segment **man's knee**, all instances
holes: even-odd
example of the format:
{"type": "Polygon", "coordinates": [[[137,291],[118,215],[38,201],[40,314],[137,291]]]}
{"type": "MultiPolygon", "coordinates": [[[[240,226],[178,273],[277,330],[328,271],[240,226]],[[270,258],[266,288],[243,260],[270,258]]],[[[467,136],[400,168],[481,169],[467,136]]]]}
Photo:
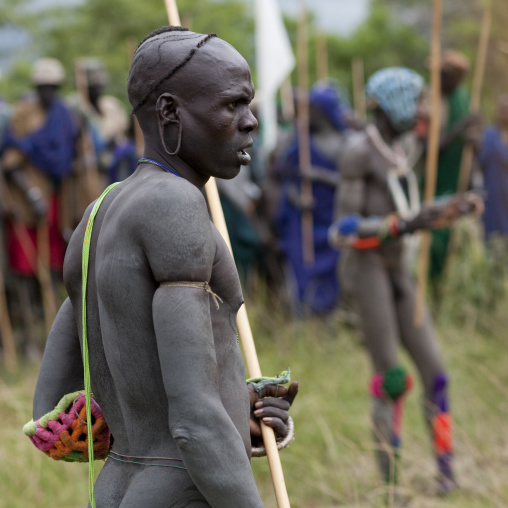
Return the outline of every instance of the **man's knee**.
{"type": "Polygon", "coordinates": [[[402,366],[395,366],[383,372],[376,373],[372,378],[370,384],[370,393],[377,399],[395,402],[409,392],[413,385],[413,378],[402,366]]]}

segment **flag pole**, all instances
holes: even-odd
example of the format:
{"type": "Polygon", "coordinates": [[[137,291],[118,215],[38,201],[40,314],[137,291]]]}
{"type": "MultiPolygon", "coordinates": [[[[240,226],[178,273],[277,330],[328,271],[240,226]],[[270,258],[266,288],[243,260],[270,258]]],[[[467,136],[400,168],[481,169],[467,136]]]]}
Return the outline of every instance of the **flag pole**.
{"type": "MultiPolygon", "coordinates": [[[[440,33],[441,35],[442,5],[441,0],[434,0],[432,41],[431,50],[431,105],[427,155],[426,164],[426,175],[424,201],[427,205],[431,205],[434,199],[437,176],[437,167],[439,147],[439,138],[441,107],[441,81],[440,77],[441,65],[440,50],[441,46],[440,33]]],[[[423,322],[427,284],[431,235],[430,231],[423,231],[421,235],[420,257],[418,267],[417,290],[415,308],[415,326],[422,326],[423,322]]]]}
{"type": "MultiPolygon", "coordinates": [[[[266,451],[278,506],[280,508],[290,508],[289,501],[279,454],[273,429],[261,422],[261,427],[264,444],[266,451]]],[[[240,308],[237,314],[237,326],[243,349],[248,372],[250,377],[260,377],[262,374],[245,305],[245,302],[240,308]]],[[[231,253],[232,249],[215,179],[211,176],[205,186],[205,190],[213,222],[224,239],[231,253]]],[[[164,0],[170,24],[174,26],[180,26],[180,18],[175,0],[164,0]]]]}
{"type": "Polygon", "coordinates": [[[301,217],[303,260],[306,265],[314,265],[313,217],[312,208],[311,210],[313,196],[312,191],[312,183],[309,178],[311,170],[311,161],[309,131],[308,76],[308,34],[307,17],[305,0],[300,0],[300,16],[298,30],[298,49],[297,53],[298,81],[297,112],[298,154],[300,170],[302,176],[301,189],[301,201],[304,206],[309,206],[309,209],[303,209],[301,217]]]}

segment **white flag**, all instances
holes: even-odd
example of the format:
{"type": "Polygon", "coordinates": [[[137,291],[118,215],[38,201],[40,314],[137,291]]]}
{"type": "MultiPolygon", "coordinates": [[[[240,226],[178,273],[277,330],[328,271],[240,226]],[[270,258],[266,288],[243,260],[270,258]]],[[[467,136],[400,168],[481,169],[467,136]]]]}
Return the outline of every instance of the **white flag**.
{"type": "Polygon", "coordinates": [[[290,43],[282,18],[279,7],[276,0],[254,0],[256,5],[256,46],[257,84],[256,95],[258,99],[263,149],[264,153],[268,154],[275,148],[277,137],[277,126],[276,95],[278,90],[295,65],[295,60],[290,43]]]}

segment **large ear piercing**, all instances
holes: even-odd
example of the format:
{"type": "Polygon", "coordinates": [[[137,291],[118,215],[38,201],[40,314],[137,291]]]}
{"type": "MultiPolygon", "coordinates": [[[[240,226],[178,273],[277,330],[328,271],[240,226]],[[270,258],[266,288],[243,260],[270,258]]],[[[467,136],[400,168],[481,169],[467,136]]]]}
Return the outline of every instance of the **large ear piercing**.
{"type": "Polygon", "coordinates": [[[161,96],[157,101],[156,107],[158,128],[160,140],[163,147],[167,154],[171,156],[174,156],[178,154],[181,148],[182,134],[183,129],[181,123],[177,121],[172,122],[168,120],[161,121],[159,113],[161,108],[159,107],[159,103],[161,96]],[[164,135],[164,128],[167,123],[178,123],[178,140],[177,144],[176,149],[172,152],[167,148],[164,135]]]}

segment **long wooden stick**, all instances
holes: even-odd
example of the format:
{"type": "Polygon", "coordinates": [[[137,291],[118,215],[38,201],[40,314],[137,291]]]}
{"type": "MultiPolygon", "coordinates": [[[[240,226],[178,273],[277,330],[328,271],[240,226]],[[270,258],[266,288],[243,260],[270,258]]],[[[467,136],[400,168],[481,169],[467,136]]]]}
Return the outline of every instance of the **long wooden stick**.
{"type": "Polygon", "coordinates": [[[281,99],[282,113],[285,121],[289,122],[293,122],[295,115],[295,108],[293,92],[291,81],[291,76],[288,76],[283,82],[280,91],[281,95],[281,99]]]}
{"type": "MultiPolygon", "coordinates": [[[[490,5],[486,7],[483,18],[479,40],[473,80],[470,107],[470,113],[479,113],[481,95],[489,40],[492,17],[492,7],[490,5]]],[[[471,143],[467,143],[464,147],[462,155],[458,185],[458,192],[464,192],[468,189],[474,153],[474,149],[471,143]]]]}
{"type": "MultiPolygon", "coordinates": [[[[309,130],[309,115],[308,92],[309,85],[308,68],[308,31],[307,16],[305,0],[300,0],[300,16],[298,30],[298,41],[297,56],[298,78],[297,117],[298,145],[298,150],[300,171],[302,175],[301,190],[301,203],[306,206],[312,204],[313,195],[312,188],[312,183],[310,179],[311,167],[311,160],[309,130]]],[[[301,219],[302,223],[302,239],[303,259],[305,264],[310,265],[314,264],[313,216],[312,210],[303,210],[301,219]]]]}
{"type": "MultiPolygon", "coordinates": [[[[136,151],[139,157],[142,157],[144,150],[144,137],[140,126],[136,116],[131,114],[134,130],[134,138],[136,147],[136,151]]],[[[127,52],[129,67],[132,63],[133,57],[136,50],[136,40],[132,35],[126,39],[127,52]]]]}
{"type": "MultiPolygon", "coordinates": [[[[37,246],[34,245],[30,236],[23,225],[15,222],[12,223],[13,232],[17,239],[25,256],[39,283],[41,291],[45,324],[47,335],[49,333],[57,312],[57,307],[56,296],[51,279],[50,260],[49,231],[48,221],[45,217],[41,224],[37,225],[37,246]]],[[[6,201],[12,205],[14,204],[13,198],[7,187],[5,187],[4,194],[6,201]]]]}
{"type": "MultiPolygon", "coordinates": [[[[441,68],[440,55],[441,42],[440,41],[442,14],[442,5],[441,0],[434,0],[433,27],[431,53],[431,108],[426,165],[426,176],[424,202],[430,205],[433,201],[436,187],[439,144],[439,137],[441,110],[441,85],[440,72],[441,68]]],[[[415,325],[420,327],[423,323],[428,272],[431,235],[429,231],[424,231],[421,236],[420,258],[418,269],[418,282],[415,309],[415,325]]]]}
{"type": "MultiPolygon", "coordinates": [[[[85,175],[85,184],[87,196],[87,204],[98,198],[101,192],[101,188],[94,145],[91,135],[85,120],[81,117],[81,134],[80,138],[85,175]]],[[[91,109],[90,99],[88,89],[88,82],[85,68],[81,61],[77,60],[75,64],[75,74],[76,84],[81,110],[84,115],[88,115],[91,109]]]]}
{"type": "Polygon", "coordinates": [[[366,111],[365,88],[364,63],[362,58],[355,57],[352,61],[352,71],[353,95],[354,109],[358,118],[362,122],[364,122],[366,118],[366,111]]]}
{"type": "Polygon", "coordinates": [[[315,39],[316,43],[316,73],[318,81],[322,81],[326,82],[329,78],[328,63],[328,54],[325,35],[321,31],[317,30],[315,39]]]}
{"type": "MultiPolygon", "coordinates": [[[[280,508],[290,508],[290,505],[275,437],[274,430],[261,422],[262,435],[266,451],[278,506],[280,508]]],[[[248,372],[250,377],[258,377],[262,375],[245,304],[240,307],[237,316],[237,326],[243,349],[248,372]]],[[[231,253],[232,249],[215,179],[211,177],[205,186],[206,194],[213,222],[224,239],[231,253]]],[[[175,0],[165,0],[166,7],[170,24],[174,26],[180,26],[180,20],[175,0]]]]}
{"type": "Polygon", "coordinates": [[[5,287],[2,270],[0,268],[0,329],[5,365],[8,370],[13,371],[17,369],[17,358],[11,322],[8,310],[5,287]]]}
{"type": "Polygon", "coordinates": [[[47,221],[45,221],[37,226],[37,271],[42,291],[43,308],[46,328],[46,332],[48,336],[57,313],[56,297],[51,278],[50,263],[50,252],[49,227],[47,221]]]}

